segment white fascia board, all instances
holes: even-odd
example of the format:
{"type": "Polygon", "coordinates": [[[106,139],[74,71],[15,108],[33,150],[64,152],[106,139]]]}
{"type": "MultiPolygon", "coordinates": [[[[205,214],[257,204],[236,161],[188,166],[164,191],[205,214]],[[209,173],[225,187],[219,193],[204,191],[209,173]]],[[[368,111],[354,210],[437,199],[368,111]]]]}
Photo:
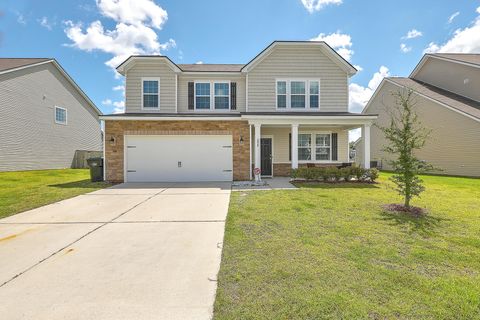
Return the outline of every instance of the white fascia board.
{"type": "Polygon", "coordinates": [[[159,59],[163,61],[176,73],[182,73],[181,69],[165,56],[131,56],[116,69],[119,73],[123,75],[127,71],[129,66],[135,63],[136,61],[141,60],[146,60],[159,59]]]}
{"type": "Polygon", "coordinates": [[[131,120],[138,121],[236,121],[245,120],[240,117],[194,117],[170,116],[172,117],[152,116],[147,116],[149,117],[143,116],[101,116],[100,119],[106,121],[117,121],[115,120],[127,121],[131,120]]]}
{"type": "Polygon", "coordinates": [[[1,71],[0,70],[0,75],[21,70],[24,69],[41,65],[49,63],[51,63],[55,60],[51,59],[49,60],[48,60],[36,63],[26,65],[14,68],[1,71]]]}
{"type": "Polygon", "coordinates": [[[480,68],[480,65],[467,62],[451,58],[439,56],[434,54],[425,54],[412,72],[409,77],[414,78],[418,73],[426,62],[427,62],[429,58],[433,58],[438,59],[444,61],[455,63],[468,66],[471,67],[480,68]]]}
{"type": "Polygon", "coordinates": [[[249,116],[242,116],[243,119],[248,120],[250,124],[275,125],[285,125],[289,124],[308,125],[349,125],[354,126],[358,125],[371,124],[377,119],[377,116],[351,117],[346,116],[342,117],[331,116],[307,117],[282,117],[276,118],[273,116],[264,116],[266,117],[256,116],[253,117],[249,116]]]}

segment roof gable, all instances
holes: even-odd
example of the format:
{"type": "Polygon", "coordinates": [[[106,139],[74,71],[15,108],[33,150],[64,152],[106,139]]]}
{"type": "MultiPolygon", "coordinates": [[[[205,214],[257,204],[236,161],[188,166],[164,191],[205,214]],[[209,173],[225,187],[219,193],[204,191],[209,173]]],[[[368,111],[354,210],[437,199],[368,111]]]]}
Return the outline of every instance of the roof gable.
{"type": "Polygon", "coordinates": [[[280,46],[297,45],[314,46],[319,46],[326,55],[328,57],[343,70],[348,73],[349,76],[353,76],[357,71],[350,63],[341,56],[332,48],[324,41],[274,41],[267,47],[256,56],[242,68],[242,72],[248,72],[254,68],[261,61],[271,54],[274,50],[276,48],[280,46]]]}
{"type": "Polygon", "coordinates": [[[61,66],[55,59],[49,58],[0,58],[0,74],[10,73],[27,68],[29,68],[43,64],[52,63],[58,70],[62,75],[86,101],[90,106],[98,115],[102,115],[102,113],[93,102],[70,76],[61,66]]]}
{"type": "Polygon", "coordinates": [[[434,54],[425,54],[419,62],[411,73],[409,77],[414,78],[420,71],[427,62],[431,59],[437,59],[454,63],[465,65],[476,68],[480,68],[480,54],[474,54],[452,53],[436,53],[434,54]]]}

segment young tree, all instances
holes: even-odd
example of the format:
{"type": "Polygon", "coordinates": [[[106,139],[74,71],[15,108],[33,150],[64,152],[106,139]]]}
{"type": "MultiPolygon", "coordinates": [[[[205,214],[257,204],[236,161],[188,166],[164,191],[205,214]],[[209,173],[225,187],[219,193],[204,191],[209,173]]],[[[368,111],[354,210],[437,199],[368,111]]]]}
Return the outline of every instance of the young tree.
{"type": "Polygon", "coordinates": [[[384,127],[376,125],[384,134],[388,144],[382,149],[387,153],[393,155],[394,160],[386,160],[392,167],[395,173],[390,179],[395,183],[397,192],[404,197],[404,207],[410,211],[410,205],[411,199],[415,196],[419,196],[425,189],[423,182],[417,175],[433,171],[433,166],[419,159],[415,155],[415,150],[421,149],[425,144],[431,131],[423,126],[415,111],[416,104],[411,88],[406,90],[391,93],[395,100],[394,105],[387,108],[390,118],[389,126],[384,127]]]}

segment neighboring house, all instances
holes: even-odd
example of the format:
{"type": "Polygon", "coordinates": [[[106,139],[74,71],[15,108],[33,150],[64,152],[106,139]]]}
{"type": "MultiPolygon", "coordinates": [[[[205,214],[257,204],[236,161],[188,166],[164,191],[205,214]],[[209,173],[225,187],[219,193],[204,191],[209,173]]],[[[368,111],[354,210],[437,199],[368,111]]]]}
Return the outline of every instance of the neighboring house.
{"type": "MultiPolygon", "coordinates": [[[[442,170],[437,173],[449,175],[480,176],[480,54],[438,54],[425,54],[408,78],[389,77],[384,79],[364,109],[364,113],[372,113],[379,114],[377,123],[381,125],[388,125],[389,117],[387,110],[395,103],[391,93],[401,91],[409,88],[414,91],[414,100],[416,104],[416,111],[423,125],[431,130],[430,137],[424,147],[416,153],[418,157],[431,163],[442,170]]],[[[381,162],[384,169],[391,169],[385,161],[389,157],[381,151],[386,142],[383,134],[377,127],[372,127],[371,136],[371,159],[381,162]]]]}
{"type": "Polygon", "coordinates": [[[10,171],[44,169],[67,168],[71,167],[76,150],[102,151],[101,129],[99,117],[101,113],[94,104],[54,59],[14,58],[0,58],[0,171],[10,171]]]}
{"type": "Polygon", "coordinates": [[[349,161],[348,130],[370,125],[376,116],[348,113],[348,80],[357,70],[324,42],[294,41],[289,42],[275,41],[246,64],[176,64],[164,56],[131,56],[116,69],[126,77],[126,113],[101,116],[105,122],[106,179],[112,181],[218,181],[247,180],[253,177],[255,168],[260,169],[263,177],[288,176],[292,168],[309,165],[339,165],[349,161]]]}

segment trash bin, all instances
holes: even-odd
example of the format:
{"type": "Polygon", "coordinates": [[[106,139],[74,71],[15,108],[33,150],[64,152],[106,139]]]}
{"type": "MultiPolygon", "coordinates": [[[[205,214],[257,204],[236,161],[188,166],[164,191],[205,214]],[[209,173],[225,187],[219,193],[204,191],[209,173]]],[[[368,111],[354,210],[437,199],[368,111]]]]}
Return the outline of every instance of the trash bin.
{"type": "Polygon", "coordinates": [[[103,158],[98,157],[96,158],[91,158],[87,159],[87,163],[90,169],[90,173],[91,181],[94,182],[98,182],[103,181],[103,158]]]}

